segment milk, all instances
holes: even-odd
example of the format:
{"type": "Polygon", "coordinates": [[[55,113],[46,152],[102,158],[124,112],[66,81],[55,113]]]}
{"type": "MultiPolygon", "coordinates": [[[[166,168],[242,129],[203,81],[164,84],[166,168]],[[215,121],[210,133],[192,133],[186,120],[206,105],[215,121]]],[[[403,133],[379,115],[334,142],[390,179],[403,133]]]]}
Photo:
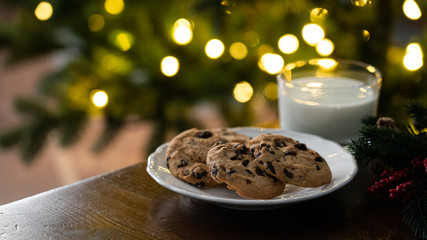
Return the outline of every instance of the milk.
{"type": "Polygon", "coordinates": [[[356,136],[362,125],[361,120],[368,116],[375,116],[377,112],[378,94],[378,89],[372,87],[367,83],[345,77],[305,77],[292,80],[292,84],[284,81],[279,81],[279,112],[281,128],[289,130],[311,133],[343,144],[348,143],[350,138],[356,136]]]}

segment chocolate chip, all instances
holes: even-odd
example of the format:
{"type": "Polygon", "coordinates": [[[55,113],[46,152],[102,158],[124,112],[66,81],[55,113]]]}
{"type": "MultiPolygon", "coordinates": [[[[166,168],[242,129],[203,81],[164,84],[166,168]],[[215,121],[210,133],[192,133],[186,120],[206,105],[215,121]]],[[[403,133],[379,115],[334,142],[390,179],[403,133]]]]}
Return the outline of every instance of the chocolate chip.
{"type": "Polygon", "coordinates": [[[231,156],[230,160],[237,160],[238,156],[239,155],[236,155],[232,157],[231,156]]]}
{"type": "Polygon", "coordinates": [[[296,156],[296,152],[291,150],[289,150],[285,152],[284,155],[288,156],[289,155],[296,156]]]}
{"type": "Polygon", "coordinates": [[[243,160],[242,163],[243,166],[246,167],[248,166],[249,162],[249,160],[243,160]]]}
{"type": "Polygon", "coordinates": [[[315,161],[318,162],[322,162],[325,160],[321,157],[319,156],[315,158],[315,161]]]}
{"type": "Polygon", "coordinates": [[[268,177],[272,178],[274,182],[279,182],[279,181],[276,177],[272,175],[266,174],[268,177]]]}
{"type": "Polygon", "coordinates": [[[275,147],[286,147],[287,146],[285,142],[280,140],[276,140],[274,144],[275,144],[275,147]]]}
{"type": "Polygon", "coordinates": [[[188,165],[188,164],[183,158],[182,160],[181,158],[180,163],[181,164],[177,165],[177,168],[180,168],[188,165]]]}
{"type": "Polygon", "coordinates": [[[291,179],[293,178],[293,173],[289,172],[285,167],[283,171],[283,172],[285,175],[287,177],[291,179]]]}
{"type": "Polygon", "coordinates": [[[263,171],[259,168],[257,167],[255,170],[256,174],[260,176],[264,176],[264,175],[263,171]]]}
{"type": "Polygon", "coordinates": [[[320,167],[316,165],[316,170],[320,170],[320,167]]]}
{"type": "Polygon", "coordinates": [[[248,151],[249,149],[245,146],[247,145],[242,145],[241,149],[241,153],[244,154],[246,154],[248,151]]]}
{"type": "Polygon", "coordinates": [[[253,182],[251,180],[247,179],[246,182],[246,184],[251,184],[253,182]]]}
{"type": "Polygon", "coordinates": [[[218,170],[217,166],[214,166],[211,172],[212,174],[212,175],[216,176],[218,172],[218,170]]]}
{"type": "Polygon", "coordinates": [[[197,137],[202,138],[211,138],[209,137],[213,136],[212,132],[208,131],[201,131],[197,133],[197,137]]]}
{"type": "Polygon", "coordinates": [[[208,174],[206,173],[208,172],[204,171],[200,173],[193,172],[192,175],[194,178],[199,179],[200,179],[206,176],[208,174]]]}
{"type": "Polygon", "coordinates": [[[267,162],[267,169],[268,169],[274,174],[276,174],[276,172],[274,168],[274,167],[271,162],[267,162]]]}
{"type": "Polygon", "coordinates": [[[257,158],[261,156],[261,152],[257,153],[258,154],[254,157],[257,158]]]}
{"type": "Polygon", "coordinates": [[[293,145],[300,150],[305,151],[307,151],[307,148],[305,144],[301,143],[296,143],[298,144],[293,145]]]}
{"type": "Polygon", "coordinates": [[[264,163],[263,161],[259,161],[259,162],[262,166],[264,163]]]}
{"type": "Polygon", "coordinates": [[[233,169],[230,169],[227,173],[229,175],[233,175],[231,174],[235,173],[237,172],[233,169]]]}
{"type": "Polygon", "coordinates": [[[251,175],[255,175],[248,169],[246,169],[246,172],[250,174],[251,175]]]}

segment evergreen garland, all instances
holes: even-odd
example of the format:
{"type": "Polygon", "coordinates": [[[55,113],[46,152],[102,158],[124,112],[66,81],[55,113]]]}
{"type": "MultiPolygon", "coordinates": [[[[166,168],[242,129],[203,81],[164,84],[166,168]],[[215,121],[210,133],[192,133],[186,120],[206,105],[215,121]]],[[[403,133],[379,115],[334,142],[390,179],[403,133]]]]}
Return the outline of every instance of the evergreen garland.
{"type": "Polygon", "coordinates": [[[376,181],[367,189],[370,194],[382,198],[388,197],[391,200],[399,199],[403,204],[402,218],[416,236],[423,239],[427,239],[427,128],[427,106],[421,102],[412,100],[405,106],[406,112],[411,118],[410,124],[403,124],[407,128],[400,129],[395,126],[393,119],[387,118],[380,118],[374,126],[372,119],[365,121],[365,125],[361,130],[359,136],[353,139],[349,147],[350,151],[357,161],[370,167],[371,172],[376,176],[376,181]]]}

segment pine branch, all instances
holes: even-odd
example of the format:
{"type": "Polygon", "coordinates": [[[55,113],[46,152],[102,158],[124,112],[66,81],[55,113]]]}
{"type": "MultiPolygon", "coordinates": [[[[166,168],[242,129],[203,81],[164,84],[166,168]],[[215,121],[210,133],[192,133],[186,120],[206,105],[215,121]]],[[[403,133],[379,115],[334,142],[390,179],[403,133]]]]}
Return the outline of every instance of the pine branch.
{"type": "Polygon", "coordinates": [[[423,239],[427,239],[427,181],[424,176],[424,180],[418,184],[418,188],[414,189],[414,190],[410,198],[406,200],[404,208],[402,212],[403,219],[417,238],[423,239]]]}
{"type": "Polygon", "coordinates": [[[408,115],[412,118],[412,123],[416,129],[420,131],[423,129],[427,128],[427,105],[415,100],[411,100],[406,106],[405,104],[405,110],[408,115]]]}
{"type": "Polygon", "coordinates": [[[81,111],[72,110],[61,115],[58,120],[60,124],[58,130],[60,134],[60,141],[61,145],[66,146],[68,146],[78,140],[80,136],[80,134],[85,127],[87,122],[87,116],[85,112],[81,111]]]}
{"type": "Polygon", "coordinates": [[[420,157],[422,158],[426,157],[427,151],[427,137],[424,135],[413,135],[406,131],[398,132],[390,128],[379,128],[375,126],[365,126],[360,130],[361,136],[352,140],[352,143],[349,148],[351,152],[357,160],[365,164],[369,163],[373,159],[379,158],[392,167],[403,167],[408,165],[409,161],[416,157],[420,157]]]}

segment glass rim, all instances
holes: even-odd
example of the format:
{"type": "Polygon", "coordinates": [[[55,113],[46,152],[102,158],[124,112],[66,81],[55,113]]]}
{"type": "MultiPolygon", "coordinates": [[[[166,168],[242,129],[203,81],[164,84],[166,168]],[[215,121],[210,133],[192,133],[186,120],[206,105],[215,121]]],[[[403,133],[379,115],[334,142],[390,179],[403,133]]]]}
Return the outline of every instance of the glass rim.
{"type": "MultiPolygon", "coordinates": [[[[374,81],[370,82],[365,82],[357,86],[353,86],[350,88],[356,87],[374,87],[376,86],[381,87],[382,83],[382,75],[381,71],[372,65],[361,61],[350,59],[344,59],[322,58],[314,58],[316,59],[302,60],[296,61],[286,64],[282,70],[277,76],[277,80],[286,84],[291,84],[292,87],[319,88],[320,87],[299,86],[292,83],[293,78],[286,75],[290,75],[293,70],[307,66],[311,66],[317,68],[311,70],[321,70],[332,73],[339,66],[352,66],[359,69],[355,69],[351,71],[361,71],[371,75],[374,81]]],[[[322,87],[323,89],[332,88],[337,88],[335,89],[344,88],[348,88],[350,87],[322,87]]],[[[303,71],[308,71],[306,70],[300,70],[303,71]]],[[[348,69],[345,71],[350,71],[348,69]]]]}

